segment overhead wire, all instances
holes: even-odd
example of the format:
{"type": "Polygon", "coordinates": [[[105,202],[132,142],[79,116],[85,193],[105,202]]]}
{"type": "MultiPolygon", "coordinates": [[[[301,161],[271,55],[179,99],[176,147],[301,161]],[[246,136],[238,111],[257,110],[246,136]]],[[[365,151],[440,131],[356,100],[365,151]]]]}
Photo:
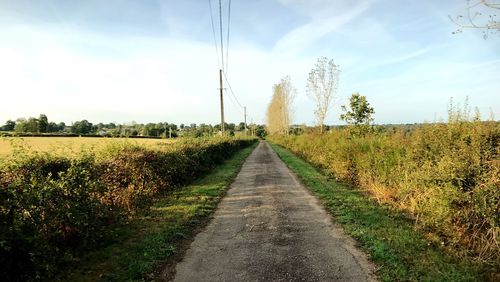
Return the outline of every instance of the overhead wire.
{"type": "Polygon", "coordinates": [[[211,23],[213,35],[213,37],[216,53],[217,59],[217,63],[221,69],[221,61],[219,57],[219,52],[218,48],[217,39],[214,22],[212,8],[211,0],[208,0],[210,11],[211,23]]]}
{"type": "Polygon", "coordinates": [[[244,114],[244,112],[242,108],[240,107],[239,106],[233,97],[234,96],[228,96],[231,98],[229,99],[234,106],[234,107],[238,113],[239,112],[240,114],[244,114]]]}
{"type": "Polygon", "coordinates": [[[234,96],[228,96],[231,98],[229,99],[231,102],[235,107],[239,113],[244,114],[244,111],[243,113],[242,108],[239,107],[237,103],[239,103],[232,97],[234,96]]]}
{"type": "Polygon", "coordinates": [[[236,96],[229,82],[225,73],[224,74],[224,78],[229,88],[230,92],[239,106],[242,108],[244,108],[239,101],[236,96]]]}
{"type": "Polygon", "coordinates": [[[242,110],[244,108],[239,101],[234,93],[230,84],[229,81],[228,81],[225,73],[223,73],[224,77],[224,79],[228,87],[229,91],[232,94],[228,96],[230,97],[230,99],[235,106],[238,110],[239,112],[243,113],[242,110]]]}
{"type": "Polygon", "coordinates": [[[215,26],[213,12],[213,8],[211,0],[209,0],[211,22],[214,41],[215,49],[216,49],[217,61],[224,77],[224,79],[229,88],[230,96],[230,101],[233,103],[240,113],[244,113],[243,110],[244,108],[239,101],[231,86],[227,77],[228,62],[229,52],[230,32],[231,14],[231,0],[228,0],[227,25],[225,59],[224,56],[223,23],[222,18],[222,4],[221,0],[219,0],[219,26],[220,46],[220,57],[219,54],[219,48],[217,40],[217,34],[215,26]]]}
{"type": "MultiPolygon", "coordinates": [[[[224,79],[226,82],[228,86],[233,99],[240,108],[240,113],[242,108],[244,108],[239,101],[235,94],[227,77],[228,61],[229,40],[230,38],[230,30],[231,10],[231,0],[229,0],[228,3],[228,12],[227,17],[228,15],[227,27],[226,48],[226,64],[224,69],[223,70],[224,79]]],[[[222,33],[221,35],[221,41],[222,39],[222,33]]]]}
{"type": "Polygon", "coordinates": [[[220,35],[221,56],[222,70],[224,70],[224,55],[223,38],[223,30],[222,25],[223,27],[222,18],[222,9],[221,0],[219,0],[219,17],[220,35]]]}
{"type": "Polygon", "coordinates": [[[231,0],[229,0],[228,5],[228,15],[227,32],[226,49],[226,64],[225,71],[227,74],[228,64],[228,55],[229,45],[230,31],[231,13],[231,0]]]}

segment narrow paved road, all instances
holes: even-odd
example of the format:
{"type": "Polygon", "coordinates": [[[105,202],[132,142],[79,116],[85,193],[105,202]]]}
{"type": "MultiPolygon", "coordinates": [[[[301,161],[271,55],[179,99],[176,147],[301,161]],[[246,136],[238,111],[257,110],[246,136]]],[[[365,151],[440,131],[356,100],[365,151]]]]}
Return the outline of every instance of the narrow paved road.
{"type": "Polygon", "coordinates": [[[302,186],[266,142],[262,142],[247,159],[225,198],[221,201],[213,219],[204,231],[198,234],[181,262],[177,264],[174,281],[364,281],[374,280],[372,266],[361,252],[355,248],[353,240],[344,235],[337,225],[333,223],[330,217],[306,188],[302,186]]]}

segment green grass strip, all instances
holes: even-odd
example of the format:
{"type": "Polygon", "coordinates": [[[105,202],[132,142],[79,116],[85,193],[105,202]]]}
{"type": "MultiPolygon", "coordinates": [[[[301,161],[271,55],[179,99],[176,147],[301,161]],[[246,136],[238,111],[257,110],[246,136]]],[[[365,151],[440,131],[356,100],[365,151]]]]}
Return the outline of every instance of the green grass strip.
{"type": "Polygon", "coordinates": [[[258,144],[255,144],[247,148],[241,150],[232,157],[203,177],[189,185],[162,197],[155,203],[149,212],[139,216],[127,226],[121,230],[117,230],[116,234],[121,234],[114,244],[104,249],[91,253],[84,257],[78,267],[61,276],[56,280],[75,281],[133,281],[154,279],[154,274],[150,273],[162,262],[175,254],[181,241],[194,237],[197,230],[215,209],[219,201],[224,195],[232,181],[239,171],[246,158],[258,144]]]}
{"type": "Polygon", "coordinates": [[[450,256],[440,247],[426,239],[420,231],[415,230],[412,220],[405,215],[389,209],[378,204],[359,189],[348,185],[337,182],[324,175],[311,165],[280,146],[271,144],[273,148],[290,169],[294,171],[308,188],[321,200],[325,207],[334,217],[336,221],[344,228],[345,232],[357,240],[365,251],[370,255],[371,259],[378,267],[377,274],[382,281],[484,281],[490,279],[488,272],[480,265],[467,260],[459,260],[450,256]]]}

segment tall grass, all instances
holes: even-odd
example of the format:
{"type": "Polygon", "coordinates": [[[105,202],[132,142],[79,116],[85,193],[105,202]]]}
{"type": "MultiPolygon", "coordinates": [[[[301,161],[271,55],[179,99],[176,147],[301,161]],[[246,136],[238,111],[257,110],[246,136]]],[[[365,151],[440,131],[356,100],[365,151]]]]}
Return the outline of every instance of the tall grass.
{"type": "Polygon", "coordinates": [[[467,113],[452,110],[448,123],[424,124],[410,130],[402,128],[380,129],[364,134],[354,134],[348,129],[335,129],[323,135],[277,136],[269,138],[274,142],[292,151],[317,166],[336,179],[362,187],[381,203],[406,212],[414,218],[415,226],[428,234],[430,240],[438,240],[459,255],[466,255],[482,261],[498,265],[500,258],[500,123],[492,121],[481,122],[478,118],[468,119],[467,113]]]}
{"type": "Polygon", "coordinates": [[[240,149],[254,143],[252,139],[213,138],[209,139],[182,141],[162,146],[149,147],[120,143],[113,144],[103,150],[83,151],[79,154],[67,157],[49,153],[35,153],[19,150],[9,158],[5,158],[0,165],[0,270],[6,280],[29,280],[34,278],[49,277],[60,267],[75,260],[84,251],[102,245],[104,240],[112,235],[112,227],[125,222],[135,214],[150,207],[156,195],[169,192],[179,186],[191,181],[197,176],[207,171],[240,149]]]}

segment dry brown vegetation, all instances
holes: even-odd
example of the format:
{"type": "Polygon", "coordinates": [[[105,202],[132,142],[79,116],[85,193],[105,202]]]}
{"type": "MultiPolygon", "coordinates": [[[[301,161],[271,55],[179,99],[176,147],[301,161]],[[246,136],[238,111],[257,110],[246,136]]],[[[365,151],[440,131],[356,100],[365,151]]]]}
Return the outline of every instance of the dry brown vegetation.
{"type": "Polygon", "coordinates": [[[291,85],[290,77],[286,76],[277,84],[273,86],[273,95],[267,109],[266,118],[267,116],[267,130],[272,134],[287,134],[292,120],[293,114],[292,106],[296,93],[296,89],[291,85]]]}
{"type": "Polygon", "coordinates": [[[365,134],[352,134],[353,130],[345,129],[332,130],[323,135],[309,134],[298,136],[273,136],[271,140],[287,148],[322,169],[335,178],[364,188],[380,203],[405,212],[413,217],[415,226],[427,234],[431,240],[437,240],[458,254],[470,256],[481,261],[499,265],[500,255],[500,123],[492,121],[482,122],[477,119],[471,120],[463,113],[451,111],[449,123],[424,124],[408,131],[404,127],[388,129],[379,128],[365,134]]]}

